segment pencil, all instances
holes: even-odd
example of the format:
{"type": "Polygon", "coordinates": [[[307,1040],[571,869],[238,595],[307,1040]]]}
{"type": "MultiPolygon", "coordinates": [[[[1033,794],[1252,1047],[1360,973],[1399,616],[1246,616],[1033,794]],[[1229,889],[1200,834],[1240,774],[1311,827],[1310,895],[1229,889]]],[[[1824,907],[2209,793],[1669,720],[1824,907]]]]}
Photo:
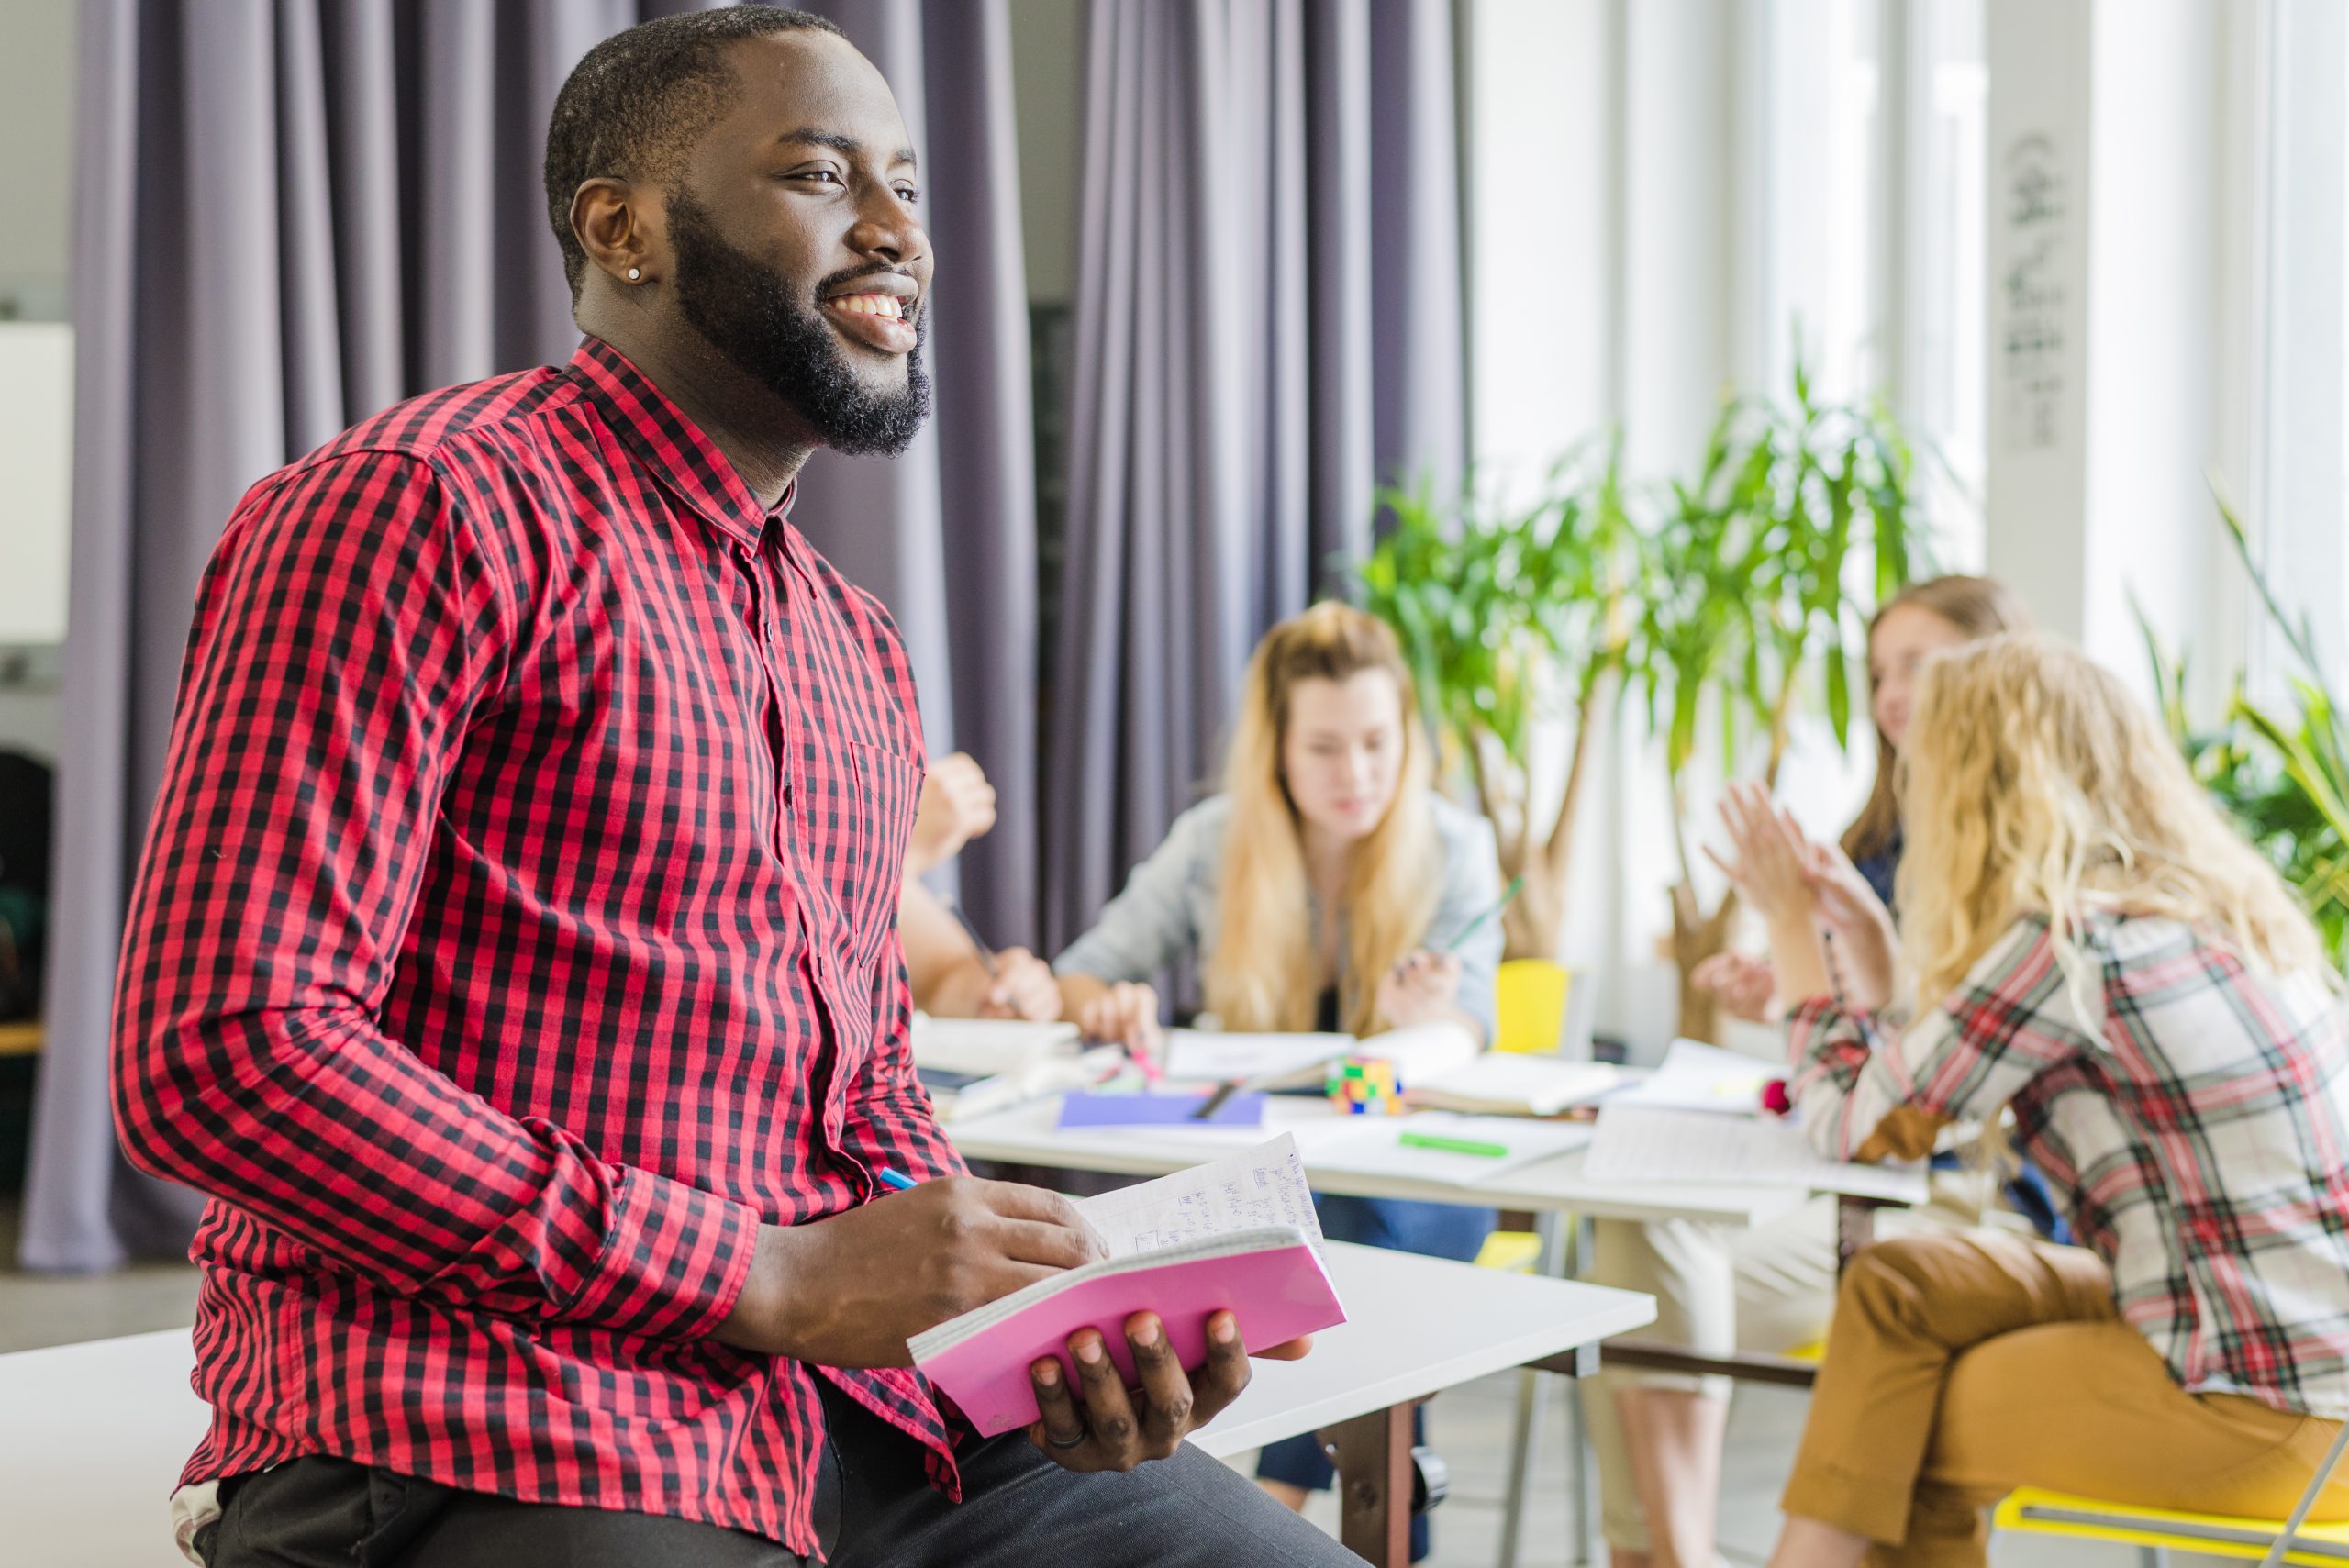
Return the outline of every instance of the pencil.
{"type": "Polygon", "coordinates": [[[999,970],[993,951],[978,932],[958,902],[949,902],[947,906],[973,945],[987,975],[992,979],[998,977],[999,970]]]}
{"type": "Polygon", "coordinates": [[[1521,873],[1511,880],[1497,901],[1476,916],[1446,944],[1445,951],[1457,951],[1464,942],[1487,922],[1499,915],[1521,890],[1524,879],[1521,873]]]}

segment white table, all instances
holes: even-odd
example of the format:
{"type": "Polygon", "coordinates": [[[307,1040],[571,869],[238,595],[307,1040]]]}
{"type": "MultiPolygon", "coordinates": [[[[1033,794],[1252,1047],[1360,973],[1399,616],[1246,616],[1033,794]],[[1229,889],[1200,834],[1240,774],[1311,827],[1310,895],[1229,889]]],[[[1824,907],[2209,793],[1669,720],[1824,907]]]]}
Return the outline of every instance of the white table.
{"type": "MultiPolygon", "coordinates": [[[[1480,1270],[1441,1261],[1333,1242],[1328,1250],[1332,1275],[1353,1320],[1317,1337],[1315,1351],[1301,1362],[1256,1362],[1253,1381],[1240,1401],[1193,1440],[1219,1459],[1310,1431],[1337,1447],[1342,1485],[1341,1527],[1348,1544],[1377,1564],[1406,1562],[1410,1472],[1409,1409],[1419,1399],[1495,1372],[1564,1355],[1653,1320],[1652,1297],[1595,1286],[1480,1270]]],[[[167,1501],[175,1478],[206,1427],[208,1409],[189,1389],[193,1353],[187,1330],[167,1331],[0,1356],[0,1513],[8,1559],[54,1568],[185,1568],[171,1539],[167,1501]]]]}
{"type": "MultiPolygon", "coordinates": [[[[1680,1219],[1752,1228],[1791,1212],[1812,1196],[1798,1187],[1597,1182],[1583,1174],[1584,1151],[1564,1153],[1475,1183],[1396,1177],[1316,1166],[1311,1127],[1343,1119],[1327,1101],[1308,1096],[1275,1096],[1263,1137],[1297,1129],[1308,1182],[1318,1193],[1470,1205],[1531,1212],[1542,1217],[1544,1273],[1571,1274],[1585,1247],[1566,1247],[1558,1217],[1642,1222],[1680,1219]]],[[[1059,1097],[1053,1096],[943,1127],[964,1157],[1019,1165],[1153,1176],[1193,1166],[1246,1144],[1228,1134],[1173,1132],[1149,1128],[1058,1129],[1059,1097]]],[[[1616,1362],[1807,1385],[1814,1368],[1781,1357],[1742,1354],[1715,1359],[1653,1344],[1624,1343],[1609,1349],[1616,1362]]],[[[1515,1564],[1538,1428],[1538,1379],[1522,1378],[1514,1418],[1500,1568],[1515,1564]]],[[[1574,1497],[1586,1537],[1597,1517],[1594,1476],[1582,1434],[1580,1406],[1569,1403],[1574,1497]]]]}
{"type": "MultiPolygon", "coordinates": [[[[1315,1190],[1330,1194],[1473,1205],[1540,1213],[1569,1212],[1594,1218],[1647,1221],[1688,1219],[1753,1227],[1800,1207],[1810,1195],[1800,1188],[1595,1182],[1582,1174],[1583,1151],[1559,1155],[1474,1184],[1387,1176],[1316,1167],[1311,1141],[1299,1138],[1308,1177],[1315,1190]]],[[[1008,1163],[1156,1176],[1209,1161],[1245,1144],[1223,1133],[1196,1134],[1146,1128],[1059,1130],[1056,1127],[1060,1101],[1054,1096],[943,1128],[963,1156],[1008,1163]]],[[[1326,1101],[1300,1096],[1275,1102],[1276,1115],[1263,1137],[1314,1121],[1340,1119],[1326,1101]]]]}

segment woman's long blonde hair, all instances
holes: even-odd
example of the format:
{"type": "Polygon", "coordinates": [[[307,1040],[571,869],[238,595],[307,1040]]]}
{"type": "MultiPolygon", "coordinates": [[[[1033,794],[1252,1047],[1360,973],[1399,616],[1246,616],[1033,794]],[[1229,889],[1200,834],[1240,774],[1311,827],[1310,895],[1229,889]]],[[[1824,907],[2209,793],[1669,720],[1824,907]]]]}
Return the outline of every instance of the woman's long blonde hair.
{"type": "MultiPolygon", "coordinates": [[[[1961,630],[1970,640],[2031,629],[2031,618],[2020,596],[1995,578],[1951,574],[1910,584],[1880,605],[1869,622],[1867,635],[1871,654],[1877,628],[1895,610],[1907,607],[1925,610],[1961,630]]],[[[1856,862],[1882,853],[1893,844],[1902,826],[1896,784],[1898,754],[1888,739],[1877,732],[1878,760],[1871,795],[1841,840],[1845,854],[1856,862]]]]}
{"type": "Polygon", "coordinates": [[[1380,620],[1341,602],[1324,602],[1275,628],[1260,644],[1250,664],[1225,775],[1231,813],[1219,883],[1219,931],[1204,972],[1207,1007],[1230,1029],[1297,1031],[1312,1029],[1319,988],[1311,929],[1311,898],[1297,815],[1285,782],[1282,763],[1294,690],[1302,680],[1341,682],[1371,670],[1391,675],[1397,692],[1403,755],[1397,792],[1382,819],[1355,847],[1342,909],[1325,910],[1323,918],[1346,920],[1340,1026],[1359,1036],[1385,1028],[1375,1010],[1376,980],[1424,939],[1442,882],[1431,813],[1431,761],[1408,673],[1393,633],[1380,620]]]}
{"type": "Polygon", "coordinates": [[[2115,677],[2076,649],[2048,637],[1997,637],[1936,656],[1923,670],[1899,773],[1907,846],[1898,877],[1904,940],[1920,1004],[1945,997],[2018,917],[2046,916],[2067,983],[2086,1012],[2095,984],[2077,942],[2086,916],[2100,910],[2176,918],[2223,943],[2246,962],[2278,976],[2307,969],[2329,975],[2321,939],[2295,896],[2197,784],[2173,740],[2115,677]]]}

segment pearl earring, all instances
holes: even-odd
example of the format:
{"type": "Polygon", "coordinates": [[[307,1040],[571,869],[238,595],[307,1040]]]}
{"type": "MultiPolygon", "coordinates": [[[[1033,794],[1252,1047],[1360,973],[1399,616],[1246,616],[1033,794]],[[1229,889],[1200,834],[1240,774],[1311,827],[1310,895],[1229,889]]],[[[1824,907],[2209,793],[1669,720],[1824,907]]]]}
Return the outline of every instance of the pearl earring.
{"type": "Polygon", "coordinates": [[[641,268],[631,266],[628,271],[626,276],[630,282],[637,282],[641,280],[641,268]]]}

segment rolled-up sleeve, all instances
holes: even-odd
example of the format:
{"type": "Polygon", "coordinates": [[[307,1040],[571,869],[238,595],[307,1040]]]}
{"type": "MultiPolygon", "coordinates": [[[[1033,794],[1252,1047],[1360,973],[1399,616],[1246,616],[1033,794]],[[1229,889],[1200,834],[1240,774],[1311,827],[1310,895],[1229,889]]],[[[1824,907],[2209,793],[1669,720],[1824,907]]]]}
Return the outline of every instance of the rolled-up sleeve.
{"type": "Polygon", "coordinates": [[[1952,1122],[1983,1117],[2010,1100],[2029,1081],[2093,1043],[2076,1018],[2043,917],[2021,919],[1983,954],[1958,986],[1899,1033],[1891,1032],[1876,1016],[1824,996],[1804,1000],[1788,1015],[1789,1097],[1814,1148],[1830,1158],[1850,1161],[1922,1158],[1932,1152],[1938,1132],[1952,1122]]]}

